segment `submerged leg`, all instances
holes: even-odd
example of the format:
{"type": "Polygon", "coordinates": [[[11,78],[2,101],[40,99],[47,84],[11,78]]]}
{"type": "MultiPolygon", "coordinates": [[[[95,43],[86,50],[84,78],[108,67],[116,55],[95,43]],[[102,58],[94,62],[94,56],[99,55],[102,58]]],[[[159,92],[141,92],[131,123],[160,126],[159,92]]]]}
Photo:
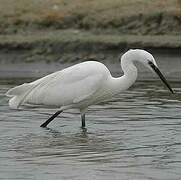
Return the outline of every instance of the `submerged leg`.
{"type": "Polygon", "coordinates": [[[85,128],[85,114],[82,114],[81,117],[82,122],[82,126],[80,127],[85,128]]]}
{"type": "Polygon", "coordinates": [[[42,124],[41,125],[40,127],[44,127],[43,128],[47,126],[50,122],[62,112],[62,110],[60,110],[58,111],[54,114],[46,121],[42,124]]]}

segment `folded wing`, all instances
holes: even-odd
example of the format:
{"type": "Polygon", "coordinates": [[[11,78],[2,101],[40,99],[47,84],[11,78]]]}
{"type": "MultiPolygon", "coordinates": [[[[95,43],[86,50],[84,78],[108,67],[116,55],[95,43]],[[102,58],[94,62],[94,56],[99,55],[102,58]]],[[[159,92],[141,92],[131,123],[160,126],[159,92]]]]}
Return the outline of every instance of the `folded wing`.
{"type": "Polygon", "coordinates": [[[10,97],[9,104],[11,108],[17,108],[22,105],[27,104],[54,106],[61,107],[59,106],[69,105],[83,101],[86,99],[91,98],[94,93],[100,89],[100,85],[102,81],[103,76],[101,73],[99,74],[90,71],[86,71],[81,73],[76,73],[81,71],[77,68],[75,69],[67,68],[67,69],[60,71],[54,73],[37,80],[31,83],[26,83],[11,89],[5,94],[10,97]]]}

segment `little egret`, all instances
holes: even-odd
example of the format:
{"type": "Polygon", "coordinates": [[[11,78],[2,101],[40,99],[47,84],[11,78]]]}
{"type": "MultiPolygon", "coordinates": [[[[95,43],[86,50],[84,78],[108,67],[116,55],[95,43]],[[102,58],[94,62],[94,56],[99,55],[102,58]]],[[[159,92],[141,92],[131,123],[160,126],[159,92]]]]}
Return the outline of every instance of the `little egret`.
{"type": "Polygon", "coordinates": [[[158,68],[154,58],[150,53],[144,50],[138,49],[131,49],[122,55],[121,59],[121,65],[124,75],[120,77],[116,78],[112,77],[110,72],[105,65],[99,62],[93,61],[89,61],[77,64],[67,68],[60,71],[55,72],[37,80],[30,83],[26,83],[11,89],[5,94],[11,98],[9,101],[9,106],[12,108],[17,108],[22,105],[45,106],[54,107],[58,107],[59,109],[56,113],[52,115],[49,119],[42,124],[41,127],[45,127],[56,117],[63,111],[71,108],[75,108],[80,110],[82,123],[82,128],[86,127],[85,126],[85,113],[89,106],[95,104],[111,99],[111,97],[129,88],[135,81],[137,77],[137,69],[133,62],[139,62],[150,69],[157,73],[160,78],[169,90],[174,93],[170,86],[158,68]]]}

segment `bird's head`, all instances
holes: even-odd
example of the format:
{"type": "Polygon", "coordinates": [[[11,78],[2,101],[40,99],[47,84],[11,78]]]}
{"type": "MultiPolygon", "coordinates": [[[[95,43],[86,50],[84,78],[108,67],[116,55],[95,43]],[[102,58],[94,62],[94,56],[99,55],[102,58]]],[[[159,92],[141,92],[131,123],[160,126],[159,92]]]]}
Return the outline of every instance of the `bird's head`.
{"type": "Polygon", "coordinates": [[[121,59],[127,59],[129,64],[129,61],[135,62],[139,62],[144,65],[144,66],[148,68],[153,72],[155,72],[166,86],[171,92],[171,93],[175,93],[174,92],[171,87],[168,83],[168,82],[163,75],[159,69],[155,60],[153,56],[148,52],[144,50],[140,49],[132,49],[128,51],[124,54],[123,55],[121,59]]]}

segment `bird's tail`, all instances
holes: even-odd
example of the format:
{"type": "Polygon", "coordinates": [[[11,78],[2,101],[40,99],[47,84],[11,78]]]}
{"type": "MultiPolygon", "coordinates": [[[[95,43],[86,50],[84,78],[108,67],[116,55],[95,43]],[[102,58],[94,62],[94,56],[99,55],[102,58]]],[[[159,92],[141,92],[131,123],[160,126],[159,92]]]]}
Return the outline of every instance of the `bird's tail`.
{"type": "Polygon", "coordinates": [[[6,97],[7,96],[11,98],[9,101],[9,104],[10,108],[17,109],[24,101],[24,100],[27,95],[32,89],[32,84],[26,83],[24,84],[23,84],[19,86],[13,88],[7,91],[9,92],[6,93],[6,97]]]}

